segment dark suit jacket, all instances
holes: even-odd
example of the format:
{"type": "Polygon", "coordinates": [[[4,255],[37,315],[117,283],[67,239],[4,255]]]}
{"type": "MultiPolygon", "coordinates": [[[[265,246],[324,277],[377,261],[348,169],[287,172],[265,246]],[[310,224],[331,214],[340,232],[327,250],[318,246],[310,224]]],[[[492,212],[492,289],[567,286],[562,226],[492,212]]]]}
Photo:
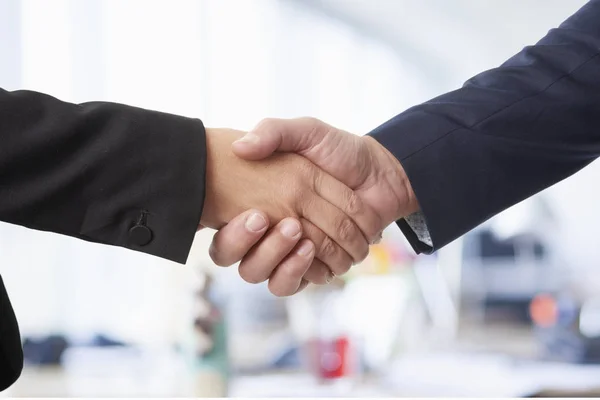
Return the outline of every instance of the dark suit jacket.
{"type": "Polygon", "coordinates": [[[405,111],[370,133],[397,157],[406,171],[427,222],[434,248],[420,242],[404,220],[397,222],[416,251],[428,253],[440,248],[496,214],[571,175],[597,158],[600,153],[600,0],[592,0],[557,28],[552,30],[534,46],[526,48],[499,67],[472,78],[460,89],[443,95],[405,111]]]}
{"type": "MultiPolygon", "coordinates": [[[[105,103],[69,104],[46,95],[27,91],[9,92],[0,89],[0,220],[36,229],[55,232],[94,242],[125,247],[182,263],[186,261],[199,222],[204,200],[205,152],[205,132],[201,121],[117,104],[105,103]]],[[[23,363],[17,324],[5,290],[0,278],[0,391],[6,388],[19,376],[23,363]]]]}

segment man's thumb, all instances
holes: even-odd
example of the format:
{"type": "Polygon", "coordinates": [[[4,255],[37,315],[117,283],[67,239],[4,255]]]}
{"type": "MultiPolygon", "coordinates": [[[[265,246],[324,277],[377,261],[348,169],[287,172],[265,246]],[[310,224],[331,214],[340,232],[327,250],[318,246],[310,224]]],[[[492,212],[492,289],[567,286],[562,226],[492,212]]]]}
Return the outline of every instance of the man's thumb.
{"type": "Polygon", "coordinates": [[[262,121],[252,130],[240,139],[232,144],[232,151],[239,157],[248,160],[260,160],[265,158],[277,151],[299,153],[310,149],[316,145],[322,140],[321,133],[324,130],[319,129],[319,124],[326,125],[311,118],[301,118],[299,119],[266,119],[262,121]]]}

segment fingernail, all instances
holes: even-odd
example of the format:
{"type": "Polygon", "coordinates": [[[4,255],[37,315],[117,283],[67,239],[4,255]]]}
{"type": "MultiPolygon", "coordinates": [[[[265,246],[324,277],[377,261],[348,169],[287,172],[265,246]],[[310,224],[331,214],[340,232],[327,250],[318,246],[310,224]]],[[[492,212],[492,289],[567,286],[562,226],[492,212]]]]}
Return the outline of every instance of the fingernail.
{"type": "Polygon", "coordinates": [[[281,229],[281,233],[285,236],[289,238],[295,238],[300,232],[300,227],[298,223],[294,221],[285,221],[282,226],[281,229]]]}
{"type": "Polygon", "coordinates": [[[306,256],[310,255],[313,250],[313,246],[312,242],[308,241],[301,245],[297,251],[297,254],[303,257],[308,257],[306,256]]]}
{"type": "Polygon", "coordinates": [[[335,278],[335,274],[333,272],[329,271],[327,274],[326,279],[326,284],[330,284],[334,279],[335,278]]]}
{"type": "Polygon", "coordinates": [[[247,133],[241,138],[234,142],[237,143],[241,143],[256,144],[260,141],[260,137],[255,134],[251,133],[247,133]]]}
{"type": "Polygon", "coordinates": [[[249,231],[254,232],[258,232],[265,228],[267,224],[265,219],[259,214],[257,213],[253,213],[255,214],[250,215],[246,221],[245,226],[249,231]]]}

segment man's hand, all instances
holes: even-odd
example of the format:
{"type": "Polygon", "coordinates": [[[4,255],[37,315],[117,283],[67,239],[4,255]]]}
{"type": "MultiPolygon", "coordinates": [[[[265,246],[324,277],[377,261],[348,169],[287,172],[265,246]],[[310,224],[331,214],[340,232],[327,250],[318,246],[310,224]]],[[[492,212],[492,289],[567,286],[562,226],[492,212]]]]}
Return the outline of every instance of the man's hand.
{"type": "Polygon", "coordinates": [[[362,232],[376,235],[380,218],[356,196],[352,190],[317,167],[307,159],[295,154],[277,154],[259,162],[244,160],[234,155],[231,150],[232,143],[243,136],[243,132],[224,129],[207,129],[207,181],[206,195],[201,225],[219,230],[232,220],[226,230],[216,235],[210,254],[217,264],[226,265],[231,264],[231,245],[237,246],[246,243],[245,256],[240,266],[240,275],[247,281],[257,283],[272,277],[276,282],[279,275],[292,274],[294,282],[275,294],[295,293],[302,284],[302,275],[311,282],[322,283],[330,279],[331,273],[342,274],[355,262],[361,261],[368,254],[368,242],[362,232]],[[252,247],[252,241],[228,240],[225,234],[235,227],[246,232],[253,231],[263,235],[270,220],[279,224],[271,230],[261,246],[252,247]],[[291,274],[289,268],[280,268],[273,272],[277,265],[300,264],[297,257],[287,255],[292,251],[307,265],[293,267],[295,273],[291,274]],[[249,209],[259,209],[263,211],[246,213],[234,220],[235,216],[249,209]],[[305,262],[313,257],[311,271],[306,271],[311,264],[305,262]],[[300,241],[301,236],[310,239],[300,241]]]}
{"type": "MultiPolygon", "coordinates": [[[[292,120],[283,120],[269,119],[263,121],[250,133],[233,144],[233,150],[236,155],[249,160],[258,160],[269,156],[276,151],[294,152],[303,156],[354,190],[362,204],[363,209],[376,211],[376,223],[364,234],[371,242],[375,242],[380,236],[386,226],[398,219],[418,211],[419,207],[409,182],[399,161],[372,138],[356,136],[334,128],[318,120],[310,118],[303,118],[292,120]]],[[[223,265],[230,265],[240,260],[244,263],[246,253],[253,245],[255,249],[264,249],[273,246],[272,233],[266,233],[262,241],[258,242],[266,231],[255,233],[241,227],[230,224],[216,235],[211,249],[216,253],[230,255],[223,265]],[[225,242],[238,244],[233,251],[228,251],[225,242]]],[[[276,269],[283,276],[282,270],[290,268],[280,264],[276,269]]],[[[307,277],[314,275],[313,266],[307,272],[307,277]]],[[[279,278],[280,285],[284,285],[284,279],[279,278]]],[[[264,263],[273,263],[273,260],[263,260],[264,263]]],[[[288,290],[287,294],[294,294],[288,290]]]]}
{"type": "Polygon", "coordinates": [[[385,227],[398,219],[418,211],[419,207],[407,177],[399,161],[374,139],[368,136],[360,137],[335,128],[319,120],[311,118],[288,119],[266,119],[260,122],[256,128],[241,139],[235,142],[232,147],[234,154],[247,160],[259,160],[268,156],[275,152],[293,152],[303,156],[329,174],[354,190],[363,203],[374,210],[379,218],[378,234],[382,231],[385,227]]]}

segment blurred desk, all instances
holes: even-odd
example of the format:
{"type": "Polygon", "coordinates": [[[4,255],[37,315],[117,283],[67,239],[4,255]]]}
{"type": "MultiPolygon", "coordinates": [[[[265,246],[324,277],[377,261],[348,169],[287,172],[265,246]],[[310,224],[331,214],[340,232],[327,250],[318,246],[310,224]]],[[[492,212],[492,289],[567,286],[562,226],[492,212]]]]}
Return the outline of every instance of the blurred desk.
{"type": "MultiPolygon", "coordinates": [[[[435,397],[439,396],[472,397],[516,397],[527,396],[547,390],[556,390],[560,393],[579,393],[586,396],[585,391],[600,389],[600,366],[591,366],[550,363],[521,363],[499,356],[452,354],[432,354],[428,356],[416,356],[404,358],[391,368],[390,373],[385,379],[381,380],[367,378],[354,384],[350,382],[338,382],[334,384],[318,384],[312,376],[301,372],[285,372],[236,377],[231,381],[229,397],[360,397],[368,398],[391,397],[435,397]]],[[[171,379],[137,375],[123,375],[116,371],[96,376],[66,373],[62,368],[46,368],[34,369],[28,368],[16,385],[0,396],[11,397],[193,397],[184,374],[176,375],[171,379]]]]}
{"type": "MultiPolygon", "coordinates": [[[[369,376],[352,385],[348,381],[329,385],[319,384],[310,374],[300,371],[276,371],[264,374],[234,376],[230,384],[229,397],[235,397],[415,397],[449,395],[510,395],[528,393],[551,388],[548,378],[558,384],[556,388],[573,390],[593,387],[600,384],[600,366],[578,366],[544,363],[527,365],[512,360],[535,359],[535,342],[529,328],[490,324],[483,326],[464,324],[457,342],[452,347],[452,353],[442,353],[433,349],[426,353],[406,354],[387,370],[388,374],[382,381],[369,376]]],[[[67,368],[26,368],[21,378],[14,387],[0,396],[26,397],[195,397],[186,367],[174,357],[155,351],[141,358],[127,356],[128,352],[108,355],[103,351],[88,358],[78,358],[67,368]]]]}
{"type": "MultiPolygon", "coordinates": [[[[184,375],[179,379],[161,382],[150,378],[144,379],[140,376],[125,376],[107,373],[100,376],[94,376],[66,373],[62,368],[26,368],[19,382],[0,396],[11,397],[132,397],[194,396],[187,390],[188,384],[184,375]]],[[[319,385],[312,376],[301,372],[282,372],[262,375],[235,377],[231,383],[229,397],[345,397],[349,396],[370,398],[379,397],[390,397],[394,394],[379,388],[377,382],[368,379],[354,386],[344,385],[319,385]]]]}
{"type": "Polygon", "coordinates": [[[15,385],[1,395],[5,397],[43,397],[47,396],[54,397],[64,397],[69,395],[63,375],[63,371],[59,368],[31,369],[26,368],[19,380],[15,385]]]}
{"type": "Polygon", "coordinates": [[[123,376],[117,371],[100,375],[72,374],[59,367],[42,367],[38,368],[25,368],[21,377],[14,386],[6,392],[1,394],[10,397],[102,397],[121,396],[125,397],[134,396],[179,396],[184,394],[173,391],[174,382],[166,382],[162,384],[155,382],[144,382],[147,380],[133,374],[123,376]],[[147,387],[147,383],[152,383],[152,388],[147,387]]]}

